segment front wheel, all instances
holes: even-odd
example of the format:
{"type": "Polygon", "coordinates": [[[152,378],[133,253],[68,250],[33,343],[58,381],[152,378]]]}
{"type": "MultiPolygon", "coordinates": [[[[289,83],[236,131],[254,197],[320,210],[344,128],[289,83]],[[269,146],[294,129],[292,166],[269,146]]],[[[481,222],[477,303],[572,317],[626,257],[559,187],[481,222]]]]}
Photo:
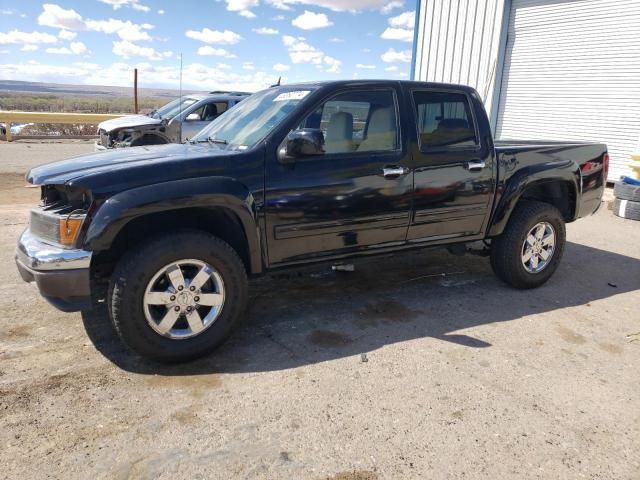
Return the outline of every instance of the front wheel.
{"type": "Polygon", "coordinates": [[[241,315],[247,302],[248,282],[244,264],[233,249],[220,239],[202,232],[185,232],[159,238],[135,249],[124,257],[117,266],[112,277],[109,297],[111,318],[120,337],[130,348],[145,357],[164,362],[177,362],[197,358],[213,350],[226,339],[241,315]]]}
{"type": "Polygon", "coordinates": [[[491,266],[498,277],[508,284],[516,288],[523,289],[535,288],[545,283],[553,274],[559,265],[563,252],[566,240],[566,233],[564,220],[559,210],[552,205],[546,203],[534,201],[526,201],[517,207],[503,233],[492,241],[491,258],[491,266]]]}

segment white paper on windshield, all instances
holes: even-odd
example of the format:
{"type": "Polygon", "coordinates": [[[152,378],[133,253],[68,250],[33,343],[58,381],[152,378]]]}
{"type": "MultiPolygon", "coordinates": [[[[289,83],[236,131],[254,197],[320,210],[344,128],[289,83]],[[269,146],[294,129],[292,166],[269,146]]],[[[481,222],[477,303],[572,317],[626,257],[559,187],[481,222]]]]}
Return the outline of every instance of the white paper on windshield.
{"type": "Polygon", "coordinates": [[[280,94],[273,100],[274,102],[283,101],[296,100],[300,100],[310,93],[310,91],[292,91],[286,92],[280,94]]]}

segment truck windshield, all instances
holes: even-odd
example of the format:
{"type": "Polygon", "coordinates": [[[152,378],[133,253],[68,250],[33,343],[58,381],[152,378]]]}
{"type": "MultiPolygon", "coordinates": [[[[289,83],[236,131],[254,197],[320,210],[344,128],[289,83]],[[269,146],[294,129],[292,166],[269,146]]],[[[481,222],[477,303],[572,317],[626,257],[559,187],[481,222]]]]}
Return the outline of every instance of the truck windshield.
{"type": "Polygon", "coordinates": [[[213,143],[225,145],[229,149],[245,150],[252,147],[288,116],[296,107],[298,103],[310,93],[312,89],[272,88],[252,95],[230,110],[216,119],[195,136],[192,142],[203,142],[208,141],[213,143]]]}
{"type": "Polygon", "coordinates": [[[188,107],[199,101],[194,98],[185,97],[174,100],[155,111],[150,114],[151,118],[161,119],[165,119],[170,120],[188,107]]]}

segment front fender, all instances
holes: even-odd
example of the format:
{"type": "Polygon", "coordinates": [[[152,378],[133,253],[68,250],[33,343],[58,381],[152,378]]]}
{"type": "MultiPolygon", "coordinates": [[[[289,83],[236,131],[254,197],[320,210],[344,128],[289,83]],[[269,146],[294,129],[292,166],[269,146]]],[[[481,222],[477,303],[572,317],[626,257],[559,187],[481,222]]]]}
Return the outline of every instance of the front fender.
{"type": "Polygon", "coordinates": [[[233,213],[239,220],[244,230],[248,244],[252,270],[258,272],[261,268],[261,252],[254,200],[247,187],[235,179],[227,177],[203,177],[205,178],[186,179],[154,184],[125,191],[108,198],[95,212],[84,237],[84,248],[93,252],[108,250],[119,232],[132,220],[146,215],[188,208],[224,208],[233,213]]]}
{"type": "Polygon", "coordinates": [[[573,216],[579,211],[580,168],[575,162],[570,161],[550,162],[525,166],[506,179],[500,189],[501,193],[498,198],[490,224],[489,237],[500,235],[506,226],[518,202],[526,191],[530,188],[552,182],[565,182],[576,196],[576,206],[573,216]]]}

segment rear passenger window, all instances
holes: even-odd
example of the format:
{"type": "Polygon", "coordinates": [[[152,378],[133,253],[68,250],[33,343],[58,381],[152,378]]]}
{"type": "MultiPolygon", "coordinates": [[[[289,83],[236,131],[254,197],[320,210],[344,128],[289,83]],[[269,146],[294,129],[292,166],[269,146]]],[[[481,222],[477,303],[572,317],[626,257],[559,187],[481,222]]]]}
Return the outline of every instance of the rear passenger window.
{"type": "Polygon", "coordinates": [[[435,92],[414,92],[413,96],[416,108],[418,134],[421,147],[429,148],[452,147],[475,147],[478,142],[476,136],[469,103],[466,95],[459,93],[435,92]]]}

